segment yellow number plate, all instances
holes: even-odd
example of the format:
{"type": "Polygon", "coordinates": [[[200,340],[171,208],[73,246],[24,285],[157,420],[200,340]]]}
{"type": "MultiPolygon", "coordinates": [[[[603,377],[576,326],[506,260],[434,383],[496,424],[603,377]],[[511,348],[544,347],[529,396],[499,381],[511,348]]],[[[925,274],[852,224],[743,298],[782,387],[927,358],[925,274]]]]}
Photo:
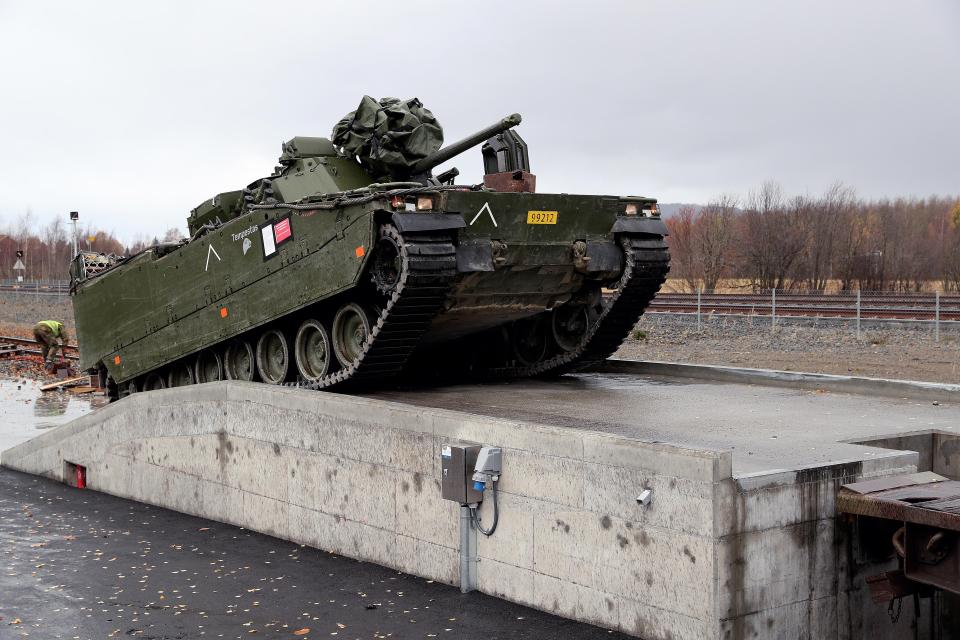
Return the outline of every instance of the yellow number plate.
{"type": "Polygon", "coordinates": [[[557,224],[558,215],[558,211],[528,211],[527,224],[557,224]]]}

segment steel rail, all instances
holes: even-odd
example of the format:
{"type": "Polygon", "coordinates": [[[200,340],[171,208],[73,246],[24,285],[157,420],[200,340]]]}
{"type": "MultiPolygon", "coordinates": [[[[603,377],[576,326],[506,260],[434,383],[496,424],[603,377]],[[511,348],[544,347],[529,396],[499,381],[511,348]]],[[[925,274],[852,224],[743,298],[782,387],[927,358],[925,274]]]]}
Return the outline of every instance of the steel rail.
{"type": "MultiPolygon", "coordinates": [[[[897,320],[932,320],[949,321],[960,320],[960,295],[940,296],[939,302],[933,294],[881,294],[861,296],[859,302],[854,294],[818,294],[778,293],[776,300],[776,315],[803,317],[823,317],[897,320]]],[[[673,313],[701,313],[771,316],[773,312],[773,302],[770,294],[702,294],[698,303],[696,294],[660,293],[650,306],[650,312],[673,313]]]]}
{"type": "Polygon", "coordinates": [[[46,283],[24,282],[19,283],[13,282],[0,282],[0,291],[18,292],[25,293],[58,294],[69,294],[69,283],[46,283]]]}
{"type": "MultiPolygon", "coordinates": [[[[936,301],[935,294],[915,294],[861,293],[861,301],[876,304],[890,305],[906,303],[924,305],[934,305],[936,301]]],[[[846,302],[854,305],[857,298],[855,293],[851,294],[807,294],[787,293],[777,290],[777,301],[804,303],[821,303],[834,304],[846,302]]],[[[758,294],[732,294],[702,293],[700,299],[705,302],[710,301],[722,302],[727,301],[764,303],[770,301],[772,296],[768,293],[758,294]]],[[[697,294],[661,292],[657,299],[673,302],[689,302],[697,300],[697,294]]],[[[940,294],[940,305],[955,305],[960,306],[960,295],[952,294],[940,294]]]]}
{"type": "MultiPolygon", "coordinates": [[[[0,345],[11,345],[36,346],[39,344],[36,340],[13,336],[0,336],[0,345]]],[[[69,345],[62,348],[65,354],[68,359],[78,359],[78,347],[69,345]]],[[[39,349],[34,350],[24,350],[30,353],[40,353],[39,349]]]]}

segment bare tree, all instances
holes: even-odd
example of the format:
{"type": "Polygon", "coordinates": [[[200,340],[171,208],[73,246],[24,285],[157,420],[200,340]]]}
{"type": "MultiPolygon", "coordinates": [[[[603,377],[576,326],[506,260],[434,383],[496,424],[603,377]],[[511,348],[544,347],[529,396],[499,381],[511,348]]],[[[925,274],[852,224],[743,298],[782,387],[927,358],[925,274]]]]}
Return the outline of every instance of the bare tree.
{"type": "Polygon", "coordinates": [[[669,231],[668,241],[670,250],[671,262],[671,271],[675,277],[683,281],[690,290],[695,290],[700,285],[695,264],[694,231],[695,220],[697,212],[696,207],[684,206],[679,209],[676,214],[666,220],[669,231]]]}
{"type": "Polygon", "coordinates": [[[944,251],[942,262],[942,276],[945,290],[960,291],[960,199],[949,209],[947,216],[947,225],[945,231],[944,251]]]}
{"type": "Polygon", "coordinates": [[[725,194],[709,202],[699,213],[699,220],[696,226],[695,243],[697,251],[697,263],[702,285],[705,290],[715,290],[721,279],[727,276],[732,258],[732,253],[736,236],[736,219],[739,201],[735,195],[725,194]]]}
{"type": "Polygon", "coordinates": [[[722,195],[701,208],[687,206],[680,208],[675,216],[669,219],[671,256],[672,267],[690,290],[715,290],[721,279],[727,275],[732,258],[731,254],[736,231],[737,197],[732,195],[722,195]]]}
{"type": "Polygon", "coordinates": [[[797,222],[801,227],[804,237],[804,248],[799,269],[810,290],[824,291],[833,277],[833,268],[843,238],[849,236],[850,212],[856,203],[854,190],[839,183],[835,183],[819,199],[802,198],[794,199],[798,215],[797,222]]]}
{"type": "Polygon", "coordinates": [[[867,219],[862,214],[862,209],[857,206],[838,211],[839,222],[834,240],[835,254],[833,261],[832,273],[840,282],[840,288],[845,291],[854,289],[854,283],[860,282],[861,264],[869,234],[867,219]]]}
{"type": "Polygon", "coordinates": [[[749,195],[746,209],[741,217],[742,238],[741,253],[743,271],[750,280],[754,289],[782,289],[792,286],[794,279],[794,268],[804,248],[804,238],[802,230],[797,222],[798,217],[803,215],[802,202],[796,200],[789,206],[785,205],[782,189],[778,183],[767,181],[760,188],[749,195]]]}
{"type": "Polygon", "coordinates": [[[44,247],[43,254],[46,260],[41,277],[45,279],[57,279],[70,260],[70,246],[61,217],[54,217],[42,230],[42,243],[44,247]]]}
{"type": "Polygon", "coordinates": [[[175,242],[181,240],[184,236],[180,229],[176,227],[172,227],[167,229],[163,236],[162,240],[165,242],[175,242]]]}

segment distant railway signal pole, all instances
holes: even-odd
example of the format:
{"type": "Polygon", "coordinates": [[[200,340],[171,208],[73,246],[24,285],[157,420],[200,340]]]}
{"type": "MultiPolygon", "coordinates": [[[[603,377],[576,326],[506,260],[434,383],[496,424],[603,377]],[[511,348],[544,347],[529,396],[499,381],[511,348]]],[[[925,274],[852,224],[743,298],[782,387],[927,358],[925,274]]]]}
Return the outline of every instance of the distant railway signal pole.
{"type": "Polygon", "coordinates": [[[18,249],[16,252],[16,257],[17,259],[13,268],[16,272],[17,271],[21,272],[17,274],[17,282],[24,282],[24,276],[25,266],[22,260],[24,253],[23,251],[18,249]]]}
{"type": "Polygon", "coordinates": [[[22,259],[24,256],[23,250],[18,249],[16,252],[16,261],[13,268],[16,273],[17,271],[17,279],[18,285],[15,290],[15,305],[16,310],[15,315],[16,321],[20,323],[20,307],[19,302],[20,292],[19,283],[24,282],[24,278],[25,266],[22,259]]]}

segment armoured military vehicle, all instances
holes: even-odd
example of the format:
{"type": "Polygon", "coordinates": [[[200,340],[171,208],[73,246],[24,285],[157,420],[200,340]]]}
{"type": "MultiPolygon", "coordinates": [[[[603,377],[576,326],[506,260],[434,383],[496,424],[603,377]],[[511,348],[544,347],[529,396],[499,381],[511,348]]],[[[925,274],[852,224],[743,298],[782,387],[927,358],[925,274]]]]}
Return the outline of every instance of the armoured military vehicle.
{"type": "Polygon", "coordinates": [[[513,129],[522,120],[516,113],[446,148],[436,118],[418,102],[367,98],[335,127],[333,138],[295,137],[285,143],[275,172],[240,190],[222,193],[196,207],[188,218],[189,240],[160,244],[128,257],[81,252],[71,265],[72,295],[83,368],[96,372],[113,396],[223,379],[344,389],[454,375],[505,377],[560,373],[596,363],[615,351],[660,287],[670,266],[664,227],[654,198],[536,193],[525,143],[513,129]],[[455,185],[456,168],[434,176],[432,169],[481,142],[485,173],[482,185],[455,185]]]}

